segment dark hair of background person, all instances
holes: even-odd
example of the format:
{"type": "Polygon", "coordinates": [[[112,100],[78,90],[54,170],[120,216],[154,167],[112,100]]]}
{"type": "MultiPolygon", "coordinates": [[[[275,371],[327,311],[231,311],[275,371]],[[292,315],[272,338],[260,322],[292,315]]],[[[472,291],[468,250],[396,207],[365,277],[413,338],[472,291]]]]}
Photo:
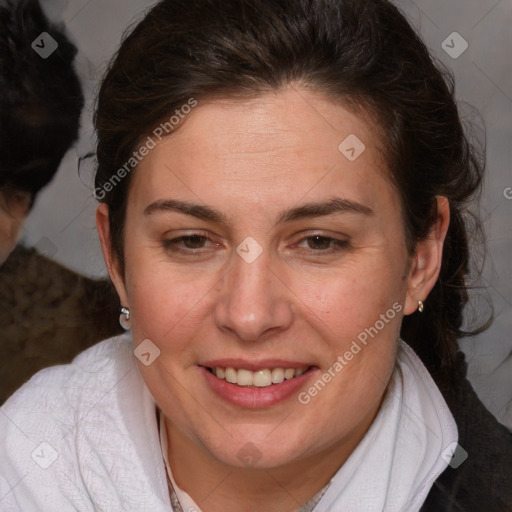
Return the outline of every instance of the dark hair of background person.
{"type": "Polygon", "coordinates": [[[72,68],[72,62],[77,51],[75,47],[58,28],[48,22],[37,0],[0,0],[0,110],[0,191],[4,191],[7,202],[19,192],[28,192],[33,200],[40,189],[50,182],[57,170],[63,157],[77,137],[78,133],[80,113],[84,102],[79,80],[72,68]],[[47,32],[58,42],[58,48],[44,60],[30,45],[43,32],[47,32]]]}
{"type": "MultiPolygon", "coordinates": [[[[375,119],[381,132],[391,179],[399,193],[409,253],[413,254],[417,241],[426,237],[436,220],[436,194],[449,199],[451,220],[444,247],[442,267],[438,281],[425,302],[425,311],[404,317],[401,335],[419,354],[431,373],[457,379],[464,370],[457,364],[458,338],[480,331],[467,332],[462,329],[464,307],[468,301],[469,231],[464,219],[469,217],[468,205],[478,196],[484,170],[483,150],[474,148],[465,135],[454,98],[454,81],[449,71],[433,59],[422,41],[397,8],[384,0],[164,0],[153,8],[145,18],[126,38],[107,72],[99,93],[95,122],[98,137],[96,187],[101,187],[126,163],[141,140],[192,97],[199,101],[216,97],[251,97],[295,83],[319,92],[375,119]]],[[[100,199],[109,206],[113,247],[123,270],[123,230],[131,173],[100,199]]]]}
{"type": "MultiPolygon", "coordinates": [[[[63,157],[77,138],[83,97],[79,80],[73,69],[73,61],[77,50],[67,39],[62,29],[49,23],[37,0],[0,0],[0,208],[11,209],[19,197],[28,195],[32,204],[38,191],[53,178],[63,157]],[[44,60],[32,47],[32,42],[46,31],[58,44],[58,48],[44,60]]],[[[68,363],[79,353],[96,342],[122,332],[117,320],[119,301],[112,284],[106,280],[93,280],[76,273],[45,257],[35,248],[27,248],[19,243],[6,260],[0,264],[0,343],[2,355],[0,359],[0,405],[37,371],[49,366],[68,363]]]]}

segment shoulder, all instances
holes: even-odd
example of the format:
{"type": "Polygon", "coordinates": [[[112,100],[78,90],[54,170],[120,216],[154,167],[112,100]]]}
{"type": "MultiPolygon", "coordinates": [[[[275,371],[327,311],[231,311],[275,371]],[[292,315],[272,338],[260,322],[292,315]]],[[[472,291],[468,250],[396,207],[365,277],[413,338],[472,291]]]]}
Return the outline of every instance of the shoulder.
{"type": "MultiPolygon", "coordinates": [[[[512,511],[512,474],[509,470],[512,466],[512,433],[495,418],[485,407],[479,399],[468,380],[465,378],[457,383],[444,381],[437,379],[437,383],[453,415],[458,427],[460,451],[463,455],[444,471],[436,481],[422,509],[423,512],[439,512],[455,510],[464,510],[468,512],[512,511]]],[[[459,357],[463,362],[463,357],[460,353],[459,357]]]]}
{"type": "Polygon", "coordinates": [[[78,408],[83,407],[82,400],[94,395],[109,382],[115,379],[118,373],[124,369],[134,368],[128,341],[124,336],[118,336],[103,341],[92,346],[75,357],[71,363],[45,368],[37,373],[15,393],[2,407],[4,414],[10,414],[21,418],[47,414],[49,412],[54,416],[61,416],[70,415],[78,408]]]}
{"type": "MultiPolygon", "coordinates": [[[[126,372],[135,368],[131,359],[127,341],[122,337],[115,337],[96,344],[80,354],[69,364],[55,366],[41,370],[11,396],[1,408],[0,425],[1,439],[8,439],[12,442],[28,438],[41,438],[47,440],[64,436],[73,428],[80,417],[93,404],[126,372]]],[[[2,450],[13,450],[5,441],[2,445],[2,450]]]]}
{"type": "Polygon", "coordinates": [[[111,284],[105,280],[92,280],[48,259],[34,249],[18,245],[0,269],[0,341],[2,352],[0,360],[0,372],[2,379],[0,390],[0,404],[40,369],[59,364],[69,363],[77,354],[101,340],[122,332],[118,323],[118,300],[111,284]]]}
{"type": "MultiPolygon", "coordinates": [[[[72,502],[76,510],[91,510],[91,506],[105,505],[118,495],[120,486],[134,487],[133,482],[129,482],[129,473],[124,474],[127,459],[142,468],[149,463],[137,453],[141,443],[148,442],[148,451],[154,459],[157,445],[153,434],[146,433],[155,431],[154,404],[143,383],[132,355],[131,346],[126,337],[120,336],[101,342],[77,356],[71,364],[53,367],[40,371],[8,400],[0,410],[0,457],[2,464],[0,475],[0,496],[4,496],[1,510],[38,510],[49,499],[55,510],[69,508],[72,502]],[[92,501],[91,494],[98,496],[99,502],[92,501]]],[[[139,494],[143,496],[145,474],[139,474],[132,468],[134,476],[140,477],[142,489],[139,494]]],[[[123,504],[124,510],[131,510],[127,504],[123,504]]]]}

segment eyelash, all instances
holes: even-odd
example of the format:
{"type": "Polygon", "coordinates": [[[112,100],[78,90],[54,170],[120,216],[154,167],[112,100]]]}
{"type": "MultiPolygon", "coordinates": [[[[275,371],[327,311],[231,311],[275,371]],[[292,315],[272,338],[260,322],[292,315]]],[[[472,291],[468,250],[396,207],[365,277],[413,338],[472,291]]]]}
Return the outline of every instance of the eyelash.
{"type": "Polygon", "coordinates": [[[204,247],[194,249],[185,247],[178,247],[178,243],[179,244],[183,242],[188,241],[193,238],[198,238],[202,241],[206,241],[210,240],[206,235],[198,234],[193,234],[189,235],[183,235],[179,237],[173,239],[163,240],[163,246],[166,251],[173,252],[177,252],[185,254],[200,254],[204,252],[204,247]]]}
{"type": "MultiPolygon", "coordinates": [[[[189,241],[193,238],[198,238],[201,242],[212,241],[208,236],[200,234],[192,234],[190,235],[185,235],[172,239],[164,240],[163,245],[164,249],[169,252],[180,253],[190,255],[201,255],[208,249],[204,247],[196,248],[179,247],[179,244],[189,241]]],[[[319,249],[303,248],[319,255],[324,255],[336,253],[346,250],[350,248],[350,244],[348,240],[342,240],[321,235],[310,235],[303,238],[296,244],[293,246],[299,246],[300,244],[316,238],[328,242],[329,246],[327,249],[319,249]]],[[[220,245],[214,243],[214,245],[220,245]]]]}
{"type": "Polygon", "coordinates": [[[332,254],[346,250],[350,247],[348,240],[342,240],[326,236],[320,235],[311,235],[301,239],[297,245],[303,242],[313,239],[320,239],[329,243],[330,247],[327,249],[323,249],[317,250],[309,248],[307,249],[319,254],[332,254]]]}

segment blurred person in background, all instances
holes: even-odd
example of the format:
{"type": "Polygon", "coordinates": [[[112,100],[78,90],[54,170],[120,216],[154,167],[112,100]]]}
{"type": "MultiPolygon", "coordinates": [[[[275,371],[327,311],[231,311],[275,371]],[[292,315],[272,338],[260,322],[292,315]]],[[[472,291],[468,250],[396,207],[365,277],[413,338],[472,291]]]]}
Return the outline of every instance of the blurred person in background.
{"type": "Polygon", "coordinates": [[[77,353],[97,341],[118,331],[119,327],[115,320],[118,301],[108,282],[88,279],[50,260],[33,249],[19,244],[23,224],[36,199],[38,192],[52,180],[64,156],[78,137],[80,115],[84,102],[80,82],[73,68],[73,61],[77,50],[61,29],[50,24],[37,0],[0,0],[0,350],[0,403],[41,368],[70,361],[77,353]],[[45,59],[32,47],[33,41],[41,48],[50,43],[42,33],[48,33],[59,46],[45,59]]]}

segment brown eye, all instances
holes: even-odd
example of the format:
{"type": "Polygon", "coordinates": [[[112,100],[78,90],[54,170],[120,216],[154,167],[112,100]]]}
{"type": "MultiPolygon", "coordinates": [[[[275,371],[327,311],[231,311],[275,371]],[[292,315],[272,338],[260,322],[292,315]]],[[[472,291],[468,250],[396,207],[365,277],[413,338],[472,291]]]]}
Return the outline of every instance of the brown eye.
{"type": "Polygon", "coordinates": [[[306,250],[311,254],[322,255],[334,253],[351,248],[348,240],[342,240],[320,235],[311,235],[303,238],[297,245],[302,251],[306,250]]]}
{"type": "Polygon", "coordinates": [[[310,249],[319,250],[326,250],[331,248],[331,245],[334,240],[330,238],[321,236],[313,236],[307,238],[307,244],[310,249]]]}
{"type": "Polygon", "coordinates": [[[183,235],[172,239],[164,240],[162,244],[165,250],[173,254],[179,254],[193,256],[203,255],[210,251],[219,247],[219,245],[213,242],[208,236],[200,234],[192,234],[188,235],[183,235]]]}
{"type": "Polygon", "coordinates": [[[180,239],[185,247],[189,249],[198,249],[204,247],[205,243],[206,243],[207,239],[205,236],[197,235],[191,235],[189,236],[185,236],[180,238],[180,239]]]}

